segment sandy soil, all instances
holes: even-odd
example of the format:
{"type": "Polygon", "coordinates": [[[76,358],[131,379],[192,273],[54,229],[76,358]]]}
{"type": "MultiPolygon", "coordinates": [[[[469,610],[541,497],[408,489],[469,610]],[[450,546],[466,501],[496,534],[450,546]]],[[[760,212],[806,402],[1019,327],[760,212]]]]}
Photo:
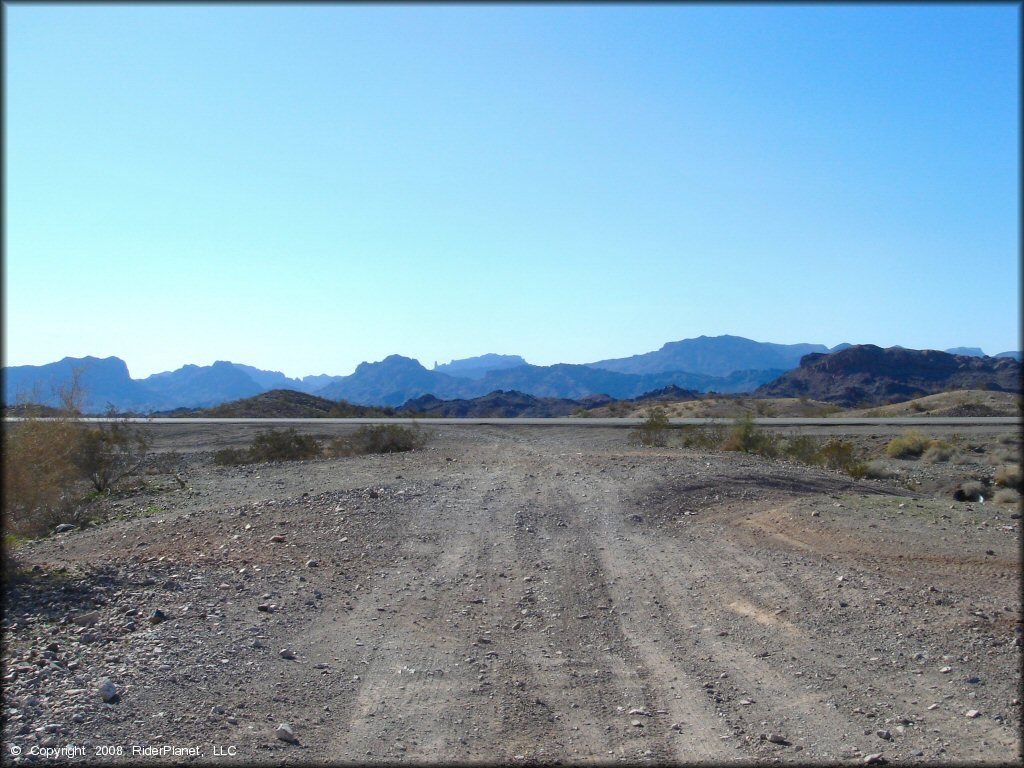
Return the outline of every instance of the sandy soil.
{"type": "MultiPolygon", "coordinates": [[[[88,761],[154,761],[151,749],[199,749],[181,762],[637,763],[763,761],[864,763],[866,758],[927,763],[1020,761],[1020,509],[1016,504],[954,503],[947,491],[970,466],[950,463],[919,468],[940,475],[925,493],[898,480],[854,480],[839,473],[744,455],[629,447],[622,428],[433,427],[427,448],[413,453],[246,467],[216,467],[208,451],[247,440],[246,428],[180,426],[154,431],[160,459],[143,489],[108,502],[114,520],[25,545],[22,557],[39,572],[8,596],[5,614],[3,761],[39,762],[38,751],[84,745],[88,761]],[[119,697],[105,703],[97,689],[106,677],[119,697]],[[293,726],[296,744],[275,736],[281,722],[293,726]]],[[[990,431],[968,436],[998,452],[1010,442],[990,431]]],[[[857,440],[879,443],[886,435],[863,434],[857,440]]]]}

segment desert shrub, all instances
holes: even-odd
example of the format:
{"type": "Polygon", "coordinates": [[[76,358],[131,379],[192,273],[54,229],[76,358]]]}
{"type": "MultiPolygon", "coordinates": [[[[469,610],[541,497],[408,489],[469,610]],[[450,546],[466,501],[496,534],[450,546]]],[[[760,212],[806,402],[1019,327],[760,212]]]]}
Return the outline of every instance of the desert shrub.
{"type": "Polygon", "coordinates": [[[1013,488],[1019,490],[1024,490],[1024,484],[1020,465],[1006,465],[1008,466],[999,467],[995,473],[993,481],[996,485],[1007,488],[1013,488]]]}
{"type": "Polygon", "coordinates": [[[867,474],[867,465],[858,459],[854,446],[851,442],[838,439],[830,439],[821,449],[819,453],[819,463],[828,468],[843,471],[855,478],[864,478],[867,474]]]}
{"type": "Polygon", "coordinates": [[[899,473],[886,465],[880,461],[870,461],[865,464],[864,469],[864,476],[868,478],[884,480],[891,479],[898,477],[899,473]]]}
{"type": "Polygon", "coordinates": [[[993,452],[993,457],[997,463],[1010,464],[1018,462],[1021,460],[1021,454],[1017,451],[1000,449],[993,452]]]}
{"type": "Polygon", "coordinates": [[[680,428],[681,444],[685,447],[693,447],[707,449],[714,449],[719,447],[724,439],[724,429],[719,423],[706,426],[698,425],[684,425],[680,428]]]}
{"type": "Polygon", "coordinates": [[[272,429],[258,432],[249,451],[260,461],[275,461],[298,460],[314,458],[320,455],[322,450],[319,442],[311,436],[298,433],[293,427],[283,430],[276,430],[272,429]]]}
{"type": "Polygon", "coordinates": [[[424,445],[425,439],[417,424],[410,427],[393,424],[361,426],[351,437],[335,439],[330,445],[329,453],[336,456],[389,453],[411,451],[424,445]]]}
{"type": "Polygon", "coordinates": [[[372,416],[395,416],[396,409],[392,407],[375,407],[355,405],[344,400],[338,400],[326,415],[330,418],[352,418],[372,416]]]}
{"type": "Polygon", "coordinates": [[[1016,504],[1020,503],[1021,499],[1020,493],[1016,490],[1009,488],[1000,488],[993,496],[993,501],[998,504],[1016,504]]]}
{"type": "Polygon", "coordinates": [[[171,474],[180,471],[183,467],[185,460],[184,456],[178,451],[168,451],[151,455],[149,472],[153,474],[171,474]]]}
{"type": "Polygon", "coordinates": [[[736,420],[722,443],[722,449],[728,451],[738,451],[746,453],[754,453],[769,457],[776,457],[779,452],[779,440],[777,435],[757,427],[752,416],[748,413],[736,420]]]}
{"type": "Polygon", "coordinates": [[[776,408],[771,404],[764,401],[757,401],[755,404],[755,411],[759,416],[768,417],[776,416],[776,408]]]}
{"type": "Polygon", "coordinates": [[[622,416],[629,412],[631,406],[627,403],[622,401],[616,400],[608,405],[608,411],[610,416],[617,417],[622,416]]]}
{"type": "Polygon", "coordinates": [[[217,451],[214,457],[214,463],[225,465],[257,463],[311,459],[321,455],[323,446],[312,436],[299,434],[293,427],[283,430],[268,429],[258,432],[249,448],[245,449],[229,448],[217,451]]]}
{"type": "Polygon", "coordinates": [[[954,498],[958,501],[982,501],[987,491],[986,487],[982,482],[975,480],[969,480],[960,484],[954,493],[954,498]]]}
{"type": "Polygon", "coordinates": [[[79,430],[72,418],[60,418],[53,420],[30,419],[19,423],[5,425],[3,437],[3,501],[4,521],[7,531],[17,536],[34,537],[42,535],[54,525],[69,521],[73,516],[77,486],[81,480],[81,473],[75,462],[75,451],[79,430]]]}
{"type": "Polygon", "coordinates": [[[254,463],[250,453],[247,449],[231,448],[225,448],[215,452],[214,457],[214,463],[220,465],[238,465],[254,463]]]}
{"type": "Polygon", "coordinates": [[[96,487],[107,488],[138,468],[145,454],[145,442],[137,431],[126,421],[90,428],[81,423],[81,404],[85,398],[79,383],[81,371],[76,369],[69,382],[56,391],[60,408],[40,408],[24,402],[19,409],[23,421],[4,424],[2,444],[3,518],[5,533],[3,540],[4,580],[14,579],[18,572],[15,548],[21,541],[42,536],[59,523],[76,522],[84,500],[88,480],[96,487]]]}
{"type": "Polygon", "coordinates": [[[636,429],[632,431],[629,436],[630,443],[648,446],[664,447],[667,443],[667,431],[669,427],[669,420],[663,408],[658,405],[649,410],[647,419],[636,429]]]}
{"type": "Polygon", "coordinates": [[[933,439],[917,429],[906,431],[903,435],[890,440],[886,447],[886,453],[892,458],[915,458],[920,457],[931,444],[933,439]]]}
{"type": "Polygon", "coordinates": [[[807,464],[812,464],[816,463],[821,447],[820,441],[808,435],[797,435],[786,440],[783,446],[783,454],[796,461],[807,464]]]}
{"type": "Polygon", "coordinates": [[[140,431],[132,427],[127,420],[122,419],[93,427],[87,427],[80,430],[73,454],[73,461],[98,492],[104,492],[125,477],[136,472],[145,460],[149,443],[140,431]]]}
{"type": "Polygon", "coordinates": [[[921,456],[922,460],[929,463],[938,463],[948,461],[956,452],[955,448],[951,444],[941,441],[933,440],[921,456]]]}

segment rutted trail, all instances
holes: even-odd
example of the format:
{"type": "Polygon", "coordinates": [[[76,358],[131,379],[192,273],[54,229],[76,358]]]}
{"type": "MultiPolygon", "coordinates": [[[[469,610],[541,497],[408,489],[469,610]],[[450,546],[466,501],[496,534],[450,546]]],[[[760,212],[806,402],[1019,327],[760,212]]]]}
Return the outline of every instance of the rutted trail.
{"type": "MultiPolygon", "coordinates": [[[[832,762],[882,752],[891,759],[1006,761],[1018,754],[1019,622],[1019,554],[999,530],[977,526],[925,539],[944,505],[879,483],[858,483],[836,473],[733,455],[629,449],[615,430],[483,428],[435,434],[431,449],[408,455],[367,457],[229,471],[193,464],[195,495],[165,495],[160,517],[123,521],[33,544],[28,556],[44,569],[105,567],[110,587],[64,600],[64,586],[28,591],[8,607],[18,644],[51,638],[82,663],[36,682],[36,704],[6,699],[29,722],[60,722],[59,737],[84,743],[233,744],[236,762],[668,762],[781,760],[832,762]],[[86,693],[105,675],[124,691],[120,703],[106,705],[86,693]],[[87,634],[60,619],[95,603],[100,618],[87,634]],[[298,745],[277,740],[273,729],[285,720],[295,727],[298,745]],[[898,553],[928,558],[926,568],[906,567],[898,553]],[[142,626],[141,618],[160,607],[170,618],[142,626]],[[53,620],[35,618],[48,599],[53,620]]],[[[4,737],[26,741],[35,732],[9,720],[4,737]]]]}

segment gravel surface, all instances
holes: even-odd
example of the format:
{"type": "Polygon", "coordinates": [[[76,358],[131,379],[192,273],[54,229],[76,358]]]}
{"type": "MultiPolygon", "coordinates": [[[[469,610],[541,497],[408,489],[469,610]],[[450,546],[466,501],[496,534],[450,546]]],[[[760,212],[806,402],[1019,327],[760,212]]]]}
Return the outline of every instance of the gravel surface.
{"type": "Polygon", "coordinates": [[[753,456],[628,446],[622,428],[433,427],[425,449],[410,453],[240,467],[215,467],[209,451],[248,439],[244,427],[167,426],[154,433],[162,459],[144,489],[103,502],[112,520],[29,543],[20,551],[33,576],[5,596],[3,668],[4,762],[374,763],[725,762],[867,763],[1020,762],[1020,508],[1015,504],[955,503],[947,492],[966,470],[963,464],[920,466],[929,484],[870,480],[753,456]]]}

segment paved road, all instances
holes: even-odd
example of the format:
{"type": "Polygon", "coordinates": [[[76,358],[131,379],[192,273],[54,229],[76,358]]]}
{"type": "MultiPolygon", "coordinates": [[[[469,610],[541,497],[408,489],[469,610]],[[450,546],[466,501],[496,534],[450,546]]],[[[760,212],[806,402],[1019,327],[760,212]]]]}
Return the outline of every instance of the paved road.
{"type": "MultiPolygon", "coordinates": [[[[252,418],[146,418],[127,419],[131,422],[146,424],[184,424],[315,425],[344,424],[353,425],[390,423],[401,424],[448,425],[469,426],[478,425],[535,426],[633,427],[643,423],[643,418],[599,418],[577,417],[527,418],[252,418]]],[[[807,418],[756,418],[754,423],[764,426],[787,427],[814,426],[834,427],[847,426],[898,426],[907,427],[922,426],[1019,426],[1023,424],[1021,417],[916,417],[846,418],[839,417],[807,418]]],[[[732,424],[735,420],[731,418],[671,418],[670,423],[674,425],[732,424]]],[[[82,421],[100,423],[112,421],[106,417],[83,418],[82,421]]],[[[19,421],[22,419],[9,417],[5,421],[19,421]]]]}

